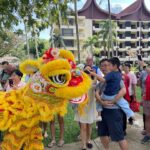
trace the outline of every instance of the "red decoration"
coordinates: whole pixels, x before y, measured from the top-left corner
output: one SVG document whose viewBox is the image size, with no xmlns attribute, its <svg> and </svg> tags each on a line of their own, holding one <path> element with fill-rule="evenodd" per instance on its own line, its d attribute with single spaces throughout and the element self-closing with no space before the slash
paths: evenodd
<svg viewBox="0 0 150 150">
<path fill-rule="evenodd" d="M 47 63 L 50 61 L 55 60 L 58 56 L 59 54 L 59 50 L 54 48 L 51 48 L 45 52 L 42 58 L 43 58 L 44 62 Z"/>
<path fill-rule="evenodd" d="M 72 76 L 72 78 L 69 83 L 69 86 L 76 86 L 80 84 L 83 80 L 84 79 L 80 76 L 75 77 L 77 76 Z"/>
<path fill-rule="evenodd" d="M 76 64 L 71 60 L 68 59 L 69 64 L 70 64 L 72 69 L 75 69 L 76 68 Z"/>
</svg>

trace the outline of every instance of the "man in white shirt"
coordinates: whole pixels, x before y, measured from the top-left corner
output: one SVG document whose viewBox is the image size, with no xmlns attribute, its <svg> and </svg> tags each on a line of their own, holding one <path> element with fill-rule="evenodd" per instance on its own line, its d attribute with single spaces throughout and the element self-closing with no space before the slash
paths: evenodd
<svg viewBox="0 0 150 150">
<path fill-rule="evenodd" d="M 135 74 L 133 74 L 135 73 L 131 71 L 131 65 L 129 63 L 125 63 L 124 68 L 125 74 L 129 77 L 130 81 L 129 86 L 129 93 L 131 101 L 133 101 L 136 97 L 136 92 L 137 78 Z"/>
</svg>

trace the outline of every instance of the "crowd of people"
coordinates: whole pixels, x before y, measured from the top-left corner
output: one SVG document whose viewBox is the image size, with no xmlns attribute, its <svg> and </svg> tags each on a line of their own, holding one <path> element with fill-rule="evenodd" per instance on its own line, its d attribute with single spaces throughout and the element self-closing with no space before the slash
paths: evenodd
<svg viewBox="0 0 150 150">
<path fill-rule="evenodd" d="M 92 127 L 90 126 L 96 121 L 98 135 L 105 150 L 109 150 L 109 145 L 110 139 L 118 143 L 121 150 L 128 150 L 128 144 L 125 138 L 126 134 L 127 124 L 127 120 L 131 126 L 134 124 L 134 120 L 136 120 L 134 112 L 138 110 L 139 104 L 137 101 L 136 92 L 136 88 L 138 85 L 141 89 L 141 96 L 142 98 L 140 104 L 143 108 L 143 120 L 144 126 L 142 132 L 141 132 L 144 136 L 140 143 L 144 143 L 143 144 L 150 141 L 150 66 L 141 61 L 138 66 L 141 68 L 139 76 L 136 76 L 134 72 L 131 71 L 131 64 L 128 62 L 121 64 L 119 59 L 115 57 L 108 59 L 103 59 L 99 62 L 99 66 L 95 66 L 93 62 L 93 56 L 87 57 L 85 65 L 78 64 L 78 67 L 88 74 L 92 81 L 92 86 L 88 92 L 88 96 L 89 100 L 87 104 L 84 109 L 84 114 L 81 115 L 78 110 L 78 105 L 72 103 L 72 107 L 74 110 L 74 119 L 79 125 L 80 130 L 80 134 L 78 137 L 82 142 L 82 150 L 91 149 L 93 146 L 91 140 Z M 30 76 L 26 76 L 22 81 L 23 74 L 15 67 L 10 64 L 6 61 L 1 63 L 0 70 L 0 90 L 3 91 L 17 90 L 18 89 L 25 86 L 28 81 L 29 77 Z M 63 117 L 58 115 L 57 117 L 58 119 L 60 130 L 60 137 L 57 145 L 61 148 L 64 144 L 64 130 L 65 126 Z M 51 148 L 56 145 L 55 132 L 55 120 L 50 122 L 51 140 L 47 147 Z M 46 139 L 48 135 L 47 130 L 47 123 L 41 123 L 41 127 L 43 128 L 43 135 Z"/>
</svg>

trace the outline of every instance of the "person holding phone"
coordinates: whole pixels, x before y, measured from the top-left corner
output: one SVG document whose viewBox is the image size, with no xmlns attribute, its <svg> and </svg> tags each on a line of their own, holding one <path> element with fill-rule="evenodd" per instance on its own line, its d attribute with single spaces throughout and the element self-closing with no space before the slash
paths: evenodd
<svg viewBox="0 0 150 150">
<path fill-rule="evenodd" d="M 21 72 L 19 71 L 21 70 L 15 70 L 9 79 L 7 83 L 6 89 L 6 91 L 15 90 L 16 90 L 25 86 L 27 84 L 25 82 L 21 81 L 22 77 L 23 77 L 23 73 Z"/>
<path fill-rule="evenodd" d="M 91 72 L 94 72 L 93 68 L 90 66 L 86 65 L 84 68 L 84 72 L 92 79 L 92 85 L 88 92 L 88 96 L 89 100 L 87 104 L 84 109 L 84 114 L 80 114 L 79 109 L 78 111 L 78 107 L 75 108 L 75 115 L 74 120 L 78 122 L 80 126 L 80 132 L 82 144 L 82 150 L 91 149 L 92 149 L 93 146 L 91 142 L 91 136 L 92 130 L 91 126 L 94 122 L 96 119 L 95 108 L 96 108 L 95 104 L 96 106 L 95 99 L 95 91 L 97 80 L 94 76 L 91 76 Z"/>
</svg>

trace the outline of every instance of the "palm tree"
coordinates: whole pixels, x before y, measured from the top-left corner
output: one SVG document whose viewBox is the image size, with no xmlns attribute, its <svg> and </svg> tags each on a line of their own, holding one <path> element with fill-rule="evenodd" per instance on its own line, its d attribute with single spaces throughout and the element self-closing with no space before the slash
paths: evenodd
<svg viewBox="0 0 150 150">
<path fill-rule="evenodd" d="M 112 56 L 114 56 L 114 51 L 112 37 L 112 26 L 111 15 L 110 4 L 110 0 L 108 0 L 108 4 L 109 18 L 109 38 L 110 44 L 110 48 L 112 51 Z M 109 55 L 110 57 L 110 53 L 109 51 Z"/>
<path fill-rule="evenodd" d="M 78 17 L 77 4 L 77 0 L 74 0 L 74 7 L 75 15 L 75 19 L 76 33 L 77 42 L 78 56 L 78 60 L 80 64 L 80 47 L 79 36 L 78 23 Z"/>
<path fill-rule="evenodd" d="M 27 18 L 24 18 L 24 22 L 25 32 L 26 39 L 27 51 L 27 55 L 29 59 L 30 57 L 30 52 L 29 48 L 30 50 L 29 45 L 28 35 L 27 26 Z"/>
<path fill-rule="evenodd" d="M 100 46 L 103 47 L 103 48 L 105 52 L 105 55 L 107 52 L 107 57 L 110 58 L 110 50 L 112 46 L 112 43 L 116 42 L 116 38 L 117 40 L 116 35 L 117 34 L 116 29 L 117 25 L 116 22 L 112 21 L 111 22 L 111 38 L 110 35 L 110 21 L 108 20 L 104 21 L 101 21 L 100 24 L 101 28 L 102 27 L 99 33 L 98 33 L 100 41 Z"/>
<path fill-rule="evenodd" d="M 61 34 L 55 34 L 54 36 L 54 33 L 52 37 L 51 37 L 49 42 L 50 42 L 51 47 L 55 46 L 56 47 L 60 48 L 64 47 L 65 49 L 65 45 L 64 42 L 62 38 L 63 37 L 59 35 Z"/>
<path fill-rule="evenodd" d="M 94 54 L 95 45 L 99 43 L 99 37 L 96 35 L 91 36 L 93 37 L 88 37 L 88 38 L 85 42 L 83 46 L 83 49 L 91 48 L 90 49 L 88 52 L 89 54 L 90 52 L 93 56 Z"/>
</svg>

